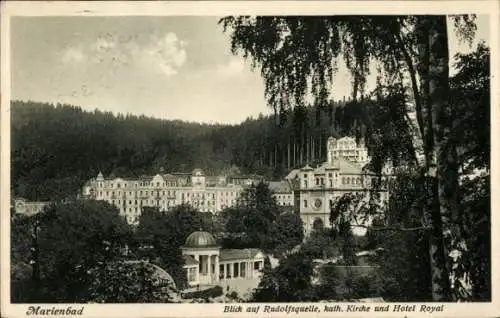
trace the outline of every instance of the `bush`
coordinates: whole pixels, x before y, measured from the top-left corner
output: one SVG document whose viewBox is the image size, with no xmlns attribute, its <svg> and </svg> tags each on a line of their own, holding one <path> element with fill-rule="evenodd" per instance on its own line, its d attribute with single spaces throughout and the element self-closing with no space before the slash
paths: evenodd
<svg viewBox="0 0 500 318">
<path fill-rule="evenodd" d="M 376 268 L 354 268 L 346 266 L 335 266 L 323 266 L 320 270 L 320 282 L 317 288 L 317 297 L 322 300 L 336 300 L 355 299 L 381 296 L 381 283 Z"/>
</svg>

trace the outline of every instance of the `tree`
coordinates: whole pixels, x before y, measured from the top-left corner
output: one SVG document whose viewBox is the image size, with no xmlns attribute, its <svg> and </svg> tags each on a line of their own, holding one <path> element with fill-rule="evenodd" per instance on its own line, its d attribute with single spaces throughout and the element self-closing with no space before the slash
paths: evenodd
<svg viewBox="0 0 500 318">
<path fill-rule="evenodd" d="M 271 236 L 274 241 L 273 246 L 274 254 L 282 256 L 290 253 L 293 248 L 302 243 L 304 236 L 303 223 L 301 217 L 296 213 L 288 212 L 280 215 L 276 221 L 273 225 L 272 230 Z"/>
<path fill-rule="evenodd" d="M 138 249 L 140 255 L 163 268 L 172 276 L 177 286 L 181 288 L 186 285 L 186 276 L 183 267 L 184 263 L 182 256 L 181 247 L 192 232 L 202 230 L 208 228 L 203 222 L 202 213 L 188 205 L 180 205 L 167 212 L 160 212 L 156 209 L 146 209 L 141 215 L 138 227 L 135 234 Z"/>
<path fill-rule="evenodd" d="M 85 293 L 91 278 L 87 272 L 100 264 L 120 258 L 122 254 L 122 248 L 128 243 L 131 233 L 128 225 L 115 208 L 106 203 L 91 201 L 76 201 L 72 202 L 61 202 L 55 203 L 39 214 L 30 217 L 31 224 L 23 223 L 36 235 L 32 247 L 36 253 L 32 262 L 33 277 L 36 281 L 32 284 L 33 292 L 30 302 L 72 302 L 81 300 Z"/>
<path fill-rule="evenodd" d="M 225 31 L 231 30 L 231 43 L 233 53 L 241 52 L 245 58 L 250 57 L 254 66 L 259 68 L 265 83 L 265 95 L 270 105 L 275 109 L 294 107 L 301 105 L 308 94 L 312 95 L 318 105 L 325 104 L 332 90 L 331 84 L 338 57 L 342 51 L 347 66 L 353 77 L 353 98 L 355 102 L 359 91 L 363 92 L 372 57 L 380 61 L 388 82 L 395 81 L 403 82 L 404 78 L 402 69 L 409 72 L 417 114 L 418 124 L 426 159 L 424 171 L 428 176 L 428 202 L 426 209 L 432 220 L 433 233 L 430 237 L 431 266 L 433 273 L 434 300 L 450 300 L 447 263 L 444 244 L 443 225 L 459 236 L 459 231 L 454 224 L 459 216 L 458 203 L 458 173 L 456 145 L 450 137 L 454 121 L 451 115 L 452 106 L 448 102 L 448 42 L 445 16 L 398 16 L 384 17 L 362 16 L 339 16 L 319 17 L 227 17 L 221 20 Z M 464 17 L 466 34 L 473 34 L 473 20 Z M 419 88 L 417 77 L 414 60 L 418 60 L 418 74 L 421 80 Z M 455 21 L 460 22 L 462 17 L 456 17 Z"/>
<path fill-rule="evenodd" d="M 490 249 L 491 243 L 490 178 L 490 78 L 489 74 L 490 64 L 490 52 L 484 43 L 479 43 L 475 51 L 465 55 L 460 54 L 455 57 L 458 73 L 451 79 L 452 102 L 457 104 L 457 113 L 461 114 L 455 137 L 459 145 L 459 163 L 463 174 L 461 185 L 463 208 L 463 217 L 460 221 L 464 230 L 462 240 L 456 242 L 453 247 L 461 254 L 455 258 L 453 263 L 454 289 L 460 299 L 468 299 L 483 301 L 491 299 L 491 258 Z M 464 283 L 472 285 L 470 289 L 463 287 Z"/>
<path fill-rule="evenodd" d="M 103 267 L 92 269 L 91 272 L 92 280 L 85 301 L 99 303 L 162 303 L 171 302 L 176 292 L 174 284 L 170 277 L 162 277 L 159 269 L 150 263 L 142 262 L 115 262 L 107 264 Z"/>
<path fill-rule="evenodd" d="M 338 241 L 332 236 L 332 231 L 327 229 L 322 230 L 314 231 L 307 237 L 306 241 L 302 244 L 300 249 L 302 253 L 313 259 L 317 258 L 326 259 L 336 256 L 340 256 L 340 251 Z"/>
<path fill-rule="evenodd" d="M 299 253 L 289 255 L 289 256 L 281 261 L 279 266 L 273 269 L 264 270 L 263 276 L 258 288 L 254 291 L 253 298 L 254 301 L 269 302 L 295 302 L 310 301 L 314 300 L 315 294 L 311 282 L 311 278 L 313 274 L 313 267 L 311 259 Z"/>
<path fill-rule="evenodd" d="M 266 251 L 272 251 L 276 244 L 275 238 L 273 238 L 273 225 L 279 218 L 280 211 L 273 196 L 267 184 L 261 182 L 244 190 L 237 202 L 236 206 L 228 209 L 222 212 L 226 230 L 229 235 L 224 246 L 227 248 L 240 248 L 245 247 L 260 248 Z"/>
<path fill-rule="evenodd" d="M 11 246 L 11 298 L 12 302 L 28 302 L 33 297 L 32 292 L 34 286 L 32 278 L 33 269 L 32 265 L 33 251 L 32 252 L 33 242 L 32 236 L 33 232 L 33 221 L 31 217 L 21 215 L 17 215 L 12 212 L 11 217 Z"/>
<path fill-rule="evenodd" d="M 276 297 L 276 285 L 271 266 L 269 257 L 267 255 L 264 260 L 264 265 L 262 274 L 262 278 L 259 282 L 258 286 L 253 292 L 252 297 L 252 301 L 257 302 L 271 302 L 275 301 Z"/>
</svg>

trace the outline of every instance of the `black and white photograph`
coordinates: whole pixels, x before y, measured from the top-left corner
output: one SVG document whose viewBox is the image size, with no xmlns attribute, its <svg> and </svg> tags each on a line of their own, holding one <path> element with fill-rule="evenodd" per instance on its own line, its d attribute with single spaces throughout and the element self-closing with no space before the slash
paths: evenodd
<svg viewBox="0 0 500 318">
<path fill-rule="evenodd" d="M 355 4 L 359 11 L 336 9 L 335 1 L 323 1 L 326 10 L 290 12 L 256 10 L 256 14 L 228 0 L 229 9 L 211 11 L 211 2 L 189 5 L 195 12 L 164 9 L 158 1 L 158 12 L 141 13 L 141 2 L 129 3 L 127 14 L 113 14 L 85 2 L 60 14 L 10 14 L 2 24 L 2 73 L 2 132 L 2 264 L 2 302 L 19 306 L 26 315 L 85 315 L 86 306 L 101 304 L 204 304 L 221 304 L 213 315 L 311 315 L 452 315 L 446 304 L 480 303 L 494 305 L 495 274 L 493 261 L 500 256 L 492 238 L 491 192 L 492 120 L 492 65 L 497 43 L 498 6 L 486 1 L 479 9 L 431 12 L 369 12 L 365 2 Z M 192 316 L 206 316 L 202 306 Z M 118 13 L 119 1 L 109 5 Z M 128 315 L 124 309 L 113 316 Z"/>
</svg>

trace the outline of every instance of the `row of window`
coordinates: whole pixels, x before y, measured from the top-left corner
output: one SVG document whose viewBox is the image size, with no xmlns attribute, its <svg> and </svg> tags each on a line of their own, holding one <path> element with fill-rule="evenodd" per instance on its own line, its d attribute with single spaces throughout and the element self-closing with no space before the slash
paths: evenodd
<svg viewBox="0 0 500 318">
<path fill-rule="evenodd" d="M 140 190 L 138 195 L 159 195 L 161 191 L 144 191 Z M 241 193 L 232 191 L 230 192 L 220 192 L 221 197 L 222 196 L 237 196 Z M 162 192 L 163 195 L 174 196 L 177 194 L 175 190 L 168 190 Z M 193 193 L 192 196 L 195 197 L 205 199 L 205 193 L 199 194 L 201 193 Z M 115 191 L 105 191 L 105 196 L 115 196 Z M 206 194 L 207 198 L 211 196 L 214 200 L 216 196 L 216 193 L 208 193 Z M 181 192 L 181 197 L 184 198 L 185 193 L 187 197 L 190 197 L 190 193 L 188 191 L 187 193 Z M 129 196 L 131 196 L 137 192 L 135 192 L 129 191 Z M 99 191 L 99 196 L 103 196 L 103 191 Z M 123 193 L 118 191 L 117 194 L 119 196 Z M 123 192 L 124 196 L 128 192 Z"/>
<path fill-rule="evenodd" d="M 276 197 L 281 200 L 281 199 L 286 200 L 286 199 L 291 200 L 291 198 L 292 200 L 291 195 L 277 195 Z"/>
<path fill-rule="evenodd" d="M 149 187 L 155 187 L 159 188 L 164 187 L 175 187 L 188 184 L 189 180 L 184 180 L 184 182 L 140 182 L 132 184 L 122 183 L 116 183 L 116 188 L 128 188 Z M 106 187 L 115 188 L 115 183 L 99 182 L 98 181 L 97 186 L 101 188 Z M 235 185 L 239 185 L 244 184 L 244 182 L 236 182 Z M 201 185 L 202 183 L 203 182 L 198 182 L 195 184 Z"/>
<path fill-rule="evenodd" d="M 382 192 L 381 194 L 380 192 L 381 199 L 385 205 L 388 201 L 388 193 Z M 308 206 L 308 200 L 303 200 L 303 204 L 304 208 L 307 208 Z M 332 206 L 334 204 L 334 200 L 329 200 L 329 206 Z M 359 194 L 358 192 L 354 192 L 351 194 Z M 337 195 L 336 197 L 338 197 Z"/>
</svg>

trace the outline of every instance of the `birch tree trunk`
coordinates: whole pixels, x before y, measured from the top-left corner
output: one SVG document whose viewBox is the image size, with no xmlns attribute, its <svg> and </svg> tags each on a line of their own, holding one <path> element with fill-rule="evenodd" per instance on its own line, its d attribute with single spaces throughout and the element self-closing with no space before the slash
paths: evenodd
<svg viewBox="0 0 500 318">
<path fill-rule="evenodd" d="M 446 251 L 443 230 L 442 210 L 448 207 L 442 205 L 440 194 L 443 181 L 438 179 L 437 166 L 437 160 L 438 150 L 437 143 L 441 144 L 440 134 L 436 134 L 442 128 L 436 121 L 438 112 L 442 107 L 447 96 L 448 74 L 448 54 L 446 24 L 446 16 L 423 16 L 418 18 L 416 31 L 418 37 L 419 63 L 418 67 L 421 83 L 422 109 L 424 148 L 426 163 L 426 203 L 423 214 L 430 216 L 431 226 L 429 250 L 430 256 L 430 264 L 432 276 L 432 293 L 434 301 L 451 301 L 451 295 L 449 273 L 447 266 Z M 442 25 L 444 21 L 444 29 Z"/>
</svg>

